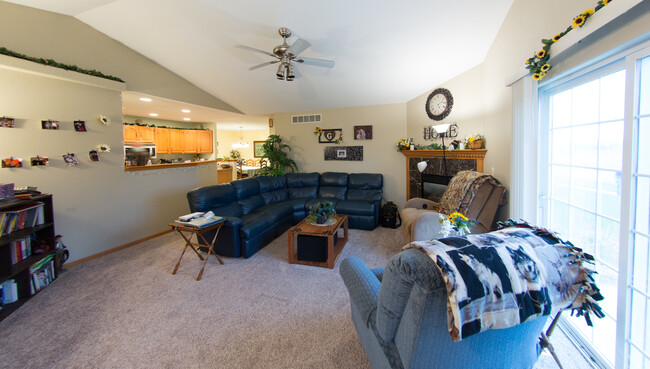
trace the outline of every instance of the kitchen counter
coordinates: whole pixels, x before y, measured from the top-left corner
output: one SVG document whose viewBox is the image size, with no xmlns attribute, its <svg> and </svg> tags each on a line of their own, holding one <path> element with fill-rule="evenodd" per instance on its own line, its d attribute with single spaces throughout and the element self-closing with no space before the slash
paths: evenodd
<svg viewBox="0 0 650 369">
<path fill-rule="evenodd" d="M 134 166 L 124 167 L 124 171 L 128 172 L 133 171 L 153 170 L 162 169 L 176 168 L 181 167 L 188 167 L 204 165 L 215 164 L 219 161 L 215 160 L 205 160 L 199 161 L 178 163 L 156 164 L 141 166 Z"/>
</svg>

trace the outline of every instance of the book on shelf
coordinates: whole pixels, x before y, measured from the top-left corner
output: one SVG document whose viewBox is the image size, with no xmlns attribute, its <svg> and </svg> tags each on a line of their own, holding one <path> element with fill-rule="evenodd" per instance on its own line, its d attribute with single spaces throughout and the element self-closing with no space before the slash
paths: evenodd
<svg viewBox="0 0 650 369">
<path fill-rule="evenodd" d="M 54 264 L 54 256 L 55 255 L 51 254 L 34 264 L 30 268 L 30 291 L 32 295 L 39 291 L 51 283 L 56 277 L 55 273 Z"/>
<path fill-rule="evenodd" d="M 17 284 L 14 279 L 9 279 L 0 284 L 1 296 L 0 303 L 3 305 L 9 304 L 18 301 L 18 295 Z"/>
<path fill-rule="evenodd" d="M 32 255 L 31 244 L 31 237 L 24 237 L 13 241 L 10 245 L 10 250 L 11 266 L 23 260 L 28 257 Z"/>
<path fill-rule="evenodd" d="M 15 231 L 40 225 L 44 223 L 44 204 L 40 202 L 33 204 L 24 205 L 18 208 L 7 211 L 0 212 L 0 235 L 5 235 Z"/>
</svg>

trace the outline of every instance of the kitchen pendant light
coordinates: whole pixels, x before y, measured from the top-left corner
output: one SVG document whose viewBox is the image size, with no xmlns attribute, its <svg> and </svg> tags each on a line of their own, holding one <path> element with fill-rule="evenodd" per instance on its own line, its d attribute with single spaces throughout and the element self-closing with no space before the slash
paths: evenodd
<svg viewBox="0 0 650 369">
<path fill-rule="evenodd" d="M 243 140 L 243 128 L 244 127 L 240 126 L 240 141 L 232 144 L 232 148 L 248 148 L 249 146 L 249 144 Z"/>
</svg>

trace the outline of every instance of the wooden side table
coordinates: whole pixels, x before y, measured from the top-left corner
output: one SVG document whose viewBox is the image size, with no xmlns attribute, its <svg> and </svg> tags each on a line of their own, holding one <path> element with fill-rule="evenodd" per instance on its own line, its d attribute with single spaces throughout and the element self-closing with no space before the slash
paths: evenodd
<svg viewBox="0 0 650 369">
<path fill-rule="evenodd" d="M 348 217 L 344 214 L 335 214 L 336 223 L 330 226 L 319 226 L 307 223 L 307 217 L 289 230 L 288 237 L 288 260 L 290 264 L 300 264 L 314 266 L 325 267 L 333 269 L 337 259 L 348 239 Z M 327 238 L 328 245 L 327 248 L 327 260 L 324 262 L 298 260 L 294 246 L 294 239 L 299 235 L 304 235 L 322 237 Z M 334 243 L 334 236 L 342 226 L 344 227 L 344 234 L 343 238 L 339 238 L 335 246 Z"/>
<path fill-rule="evenodd" d="M 203 228 L 198 228 L 181 225 L 174 223 L 168 224 L 181 235 L 186 242 L 185 246 L 177 263 L 172 272 L 172 274 L 176 274 L 177 270 L 178 269 L 182 258 L 188 246 L 196 253 L 200 260 L 204 261 L 203 265 L 196 279 L 198 282 L 201 278 L 206 264 L 210 254 L 212 253 L 217 259 L 222 266 L 224 264 L 220 256 L 215 253 L 213 249 L 217 236 L 224 222 L 223 221 Z M 198 247 L 203 246 L 197 243 L 192 243 L 192 236 L 196 235 L 196 239 L 201 238 L 209 248 L 205 260 L 194 246 Z M 215 234 L 211 242 L 208 242 L 203 235 L 205 233 L 212 230 L 216 230 Z M 185 235 L 189 233 L 189 238 Z"/>
</svg>

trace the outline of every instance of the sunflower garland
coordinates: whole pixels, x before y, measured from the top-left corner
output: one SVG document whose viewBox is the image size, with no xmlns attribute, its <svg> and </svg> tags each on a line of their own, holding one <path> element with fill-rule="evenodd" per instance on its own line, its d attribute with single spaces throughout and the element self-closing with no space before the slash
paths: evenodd
<svg viewBox="0 0 650 369">
<path fill-rule="evenodd" d="M 572 24 L 564 31 L 549 39 L 542 39 L 543 48 L 534 54 L 535 55 L 525 61 L 525 67 L 529 70 L 533 80 L 540 80 L 553 68 L 548 62 L 551 56 L 550 51 L 551 45 L 559 40 L 573 29 L 583 27 L 589 17 L 613 1 L 614 0 L 599 0 L 593 9 L 588 9 L 573 18 Z"/>
</svg>

